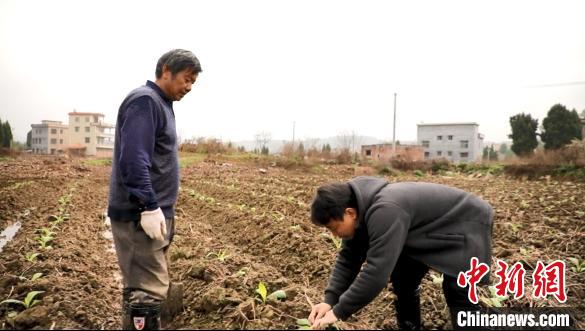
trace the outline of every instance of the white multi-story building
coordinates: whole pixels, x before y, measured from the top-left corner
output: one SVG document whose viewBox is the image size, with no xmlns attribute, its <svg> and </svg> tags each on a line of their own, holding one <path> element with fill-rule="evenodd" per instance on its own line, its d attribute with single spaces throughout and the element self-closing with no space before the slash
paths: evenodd
<svg viewBox="0 0 585 331">
<path fill-rule="evenodd" d="M 70 150 L 89 156 L 107 157 L 112 156 L 114 147 L 114 135 L 113 130 L 116 126 L 104 122 L 104 114 L 98 113 L 74 112 L 69 113 L 69 124 L 63 124 L 59 121 L 51 121 L 43 120 L 41 124 L 31 124 L 32 129 L 31 142 L 32 152 L 38 154 L 60 154 Z"/>
<path fill-rule="evenodd" d="M 483 148 L 483 142 L 484 136 L 478 132 L 479 125 L 476 123 L 439 123 L 435 124 L 417 124 L 417 139 L 419 144 L 424 147 L 424 159 L 437 159 L 444 158 L 450 161 L 461 162 L 471 162 L 481 160 Z"/>
<path fill-rule="evenodd" d="M 42 120 L 41 124 L 35 124 L 31 125 L 32 129 L 31 140 L 31 144 L 32 152 L 38 154 L 59 154 L 64 152 L 69 143 L 68 136 L 68 126 L 59 121 Z"/>
<path fill-rule="evenodd" d="M 112 132 L 115 126 L 104 122 L 104 114 L 99 113 L 77 112 L 69 112 L 69 133 L 71 146 L 75 148 L 85 147 L 85 155 L 92 156 L 98 156 L 103 157 L 112 156 L 114 145 L 114 133 Z"/>
</svg>

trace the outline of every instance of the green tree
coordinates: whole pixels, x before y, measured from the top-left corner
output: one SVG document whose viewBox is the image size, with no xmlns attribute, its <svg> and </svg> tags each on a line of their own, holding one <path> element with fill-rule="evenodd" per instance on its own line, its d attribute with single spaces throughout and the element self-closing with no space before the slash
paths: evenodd
<svg viewBox="0 0 585 331">
<path fill-rule="evenodd" d="M 487 146 L 483 148 L 482 159 L 483 160 L 488 160 L 489 154 L 489 150 Z"/>
<path fill-rule="evenodd" d="M 261 154 L 263 155 L 267 155 L 269 154 L 269 150 L 268 147 L 264 146 L 261 149 Z"/>
<path fill-rule="evenodd" d="M 297 148 L 297 154 L 300 156 L 298 157 L 304 158 L 305 154 L 305 149 L 303 144 L 302 142 L 300 143 L 299 144 Z"/>
<path fill-rule="evenodd" d="M 10 149 L 13 138 L 11 129 L 10 125 L 8 121 L 5 121 L 3 125 L 3 141 L 2 146 Z"/>
<path fill-rule="evenodd" d="M 495 150 L 493 145 L 491 145 L 491 146 L 488 153 L 488 157 L 490 161 L 497 161 L 498 159 L 498 152 L 496 151 Z"/>
<path fill-rule="evenodd" d="M 538 120 L 532 118 L 530 114 L 521 113 L 510 117 L 510 122 L 512 133 L 509 137 L 513 140 L 511 148 L 514 153 L 519 156 L 528 156 L 533 154 L 534 150 L 538 145 L 536 130 L 538 126 Z"/>
<path fill-rule="evenodd" d="M 507 144 L 503 143 L 502 143 L 499 148 L 499 151 L 498 151 L 500 155 L 506 155 L 508 152 L 508 148 Z"/>
<path fill-rule="evenodd" d="M 2 121 L 0 118 L 0 147 L 3 147 L 4 143 L 4 126 Z"/>
<path fill-rule="evenodd" d="M 574 139 L 582 139 L 580 118 L 576 110 L 568 111 L 564 105 L 556 104 L 549 111 L 546 118 L 543 121 L 543 131 L 541 135 L 541 138 L 544 143 L 544 148 L 548 150 L 554 149 L 558 149 L 570 143 Z"/>
<path fill-rule="evenodd" d="M 32 146 L 32 130 L 31 130 L 27 133 L 26 148 L 30 149 Z"/>
</svg>

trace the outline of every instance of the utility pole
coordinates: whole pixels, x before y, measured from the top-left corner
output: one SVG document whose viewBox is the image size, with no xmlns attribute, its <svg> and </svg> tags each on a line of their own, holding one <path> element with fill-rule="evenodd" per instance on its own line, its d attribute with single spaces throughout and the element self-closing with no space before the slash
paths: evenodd
<svg viewBox="0 0 585 331">
<path fill-rule="evenodd" d="M 395 156 L 396 152 L 396 141 L 395 137 L 396 123 L 396 98 L 397 94 L 395 92 L 394 94 L 394 111 L 393 130 L 393 157 Z"/>
</svg>

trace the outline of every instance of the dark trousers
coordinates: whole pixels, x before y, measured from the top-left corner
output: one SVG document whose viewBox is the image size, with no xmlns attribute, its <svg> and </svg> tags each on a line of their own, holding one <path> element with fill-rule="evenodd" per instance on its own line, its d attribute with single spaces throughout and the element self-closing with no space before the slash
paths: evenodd
<svg viewBox="0 0 585 331">
<path fill-rule="evenodd" d="M 430 267 L 405 255 L 401 255 L 391 276 L 391 280 L 393 284 L 393 290 L 397 297 L 396 304 L 397 320 L 400 329 L 415 330 L 421 328 L 420 307 L 420 284 Z M 454 329 L 458 328 L 456 321 L 456 314 L 460 311 L 475 311 L 479 310 L 479 306 L 470 302 L 468 298 L 468 289 L 459 287 L 455 278 L 444 274 L 442 286 L 444 295 L 448 306 L 450 310 L 452 324 Z"/>
</svg>

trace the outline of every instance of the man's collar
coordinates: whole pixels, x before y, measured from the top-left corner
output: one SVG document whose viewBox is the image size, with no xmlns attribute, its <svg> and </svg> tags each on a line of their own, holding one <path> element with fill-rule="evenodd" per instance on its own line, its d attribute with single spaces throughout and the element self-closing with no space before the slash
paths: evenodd
<svg viewBox="0 0 585 331">
<path fill-rule="evenodd" d="M 172 103 L 172 101 L 165 93 L 156 83 L 149 80 L 147 80 L 146 85 L 156 91 L 163 99 L 164 100 L 170 103 Z"/>
</svg>

